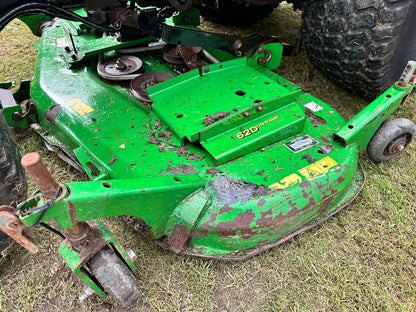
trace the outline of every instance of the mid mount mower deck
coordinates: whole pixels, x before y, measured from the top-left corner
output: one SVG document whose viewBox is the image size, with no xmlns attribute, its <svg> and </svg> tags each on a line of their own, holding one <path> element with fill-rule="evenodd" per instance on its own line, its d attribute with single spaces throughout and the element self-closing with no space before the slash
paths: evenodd
<svg viewBox="0 0 416 312">
<path fill-rule="evenodd" d="M 283 45 L 263 37 L 241 38 L 205 33 L 195 30 L 196 15 L 192 10 L 167 17 L 158 31 L 160 20 L 153 18 L 158 9 L 137 9 L 142 33 L 131 39 L 94 31 L 79 21 L 56 20 L 43 28 L 33 80 L 13 95 L 6 88 L 0 93 L 6 120 L 12 126 L 35 128 L 49 146 L 77 168 L 86 172 L 91 181 L 58 184 L 53 180 L 37 154 L 27 154 L 21 162 L 38 184 L 40 191 L 14 209 L 5 205 L 0 208 L 0 228 L 32 252 L 37 250 L 36 244 L 22 232 L 23 228 L 53 219 L 66 231 L 59 251 L 72 270 L 100 295 L 110 294 L 120 303 L 133 303 L 139 296 L 131 270 L 133 262 L 114 237 L 101 222 L 91 220 L 113 216 L 124 216 L 157 243 L 177 253 L 229 260 L 245 259 L 274 246 L 318 224 L 350 203 L 362 188 L 365 179 L 359 163 L 358 153 L 367 147 L 369 156 L 376 161 L 387 160 L 402 152 L 415 135 L 414 125 L 405 118 L 384 122 L 407 97 L 414 86 L 412 78 L 416 65 L 410 61 L 400 81 L 347 122 L 329 105 L 310 95 L 274 72 L 281 60 Z M 183 45 L 200 39 L 202 49 Z M 19 104 L 26 99 L 26 114 L 22 112 Z"/>
</svg>

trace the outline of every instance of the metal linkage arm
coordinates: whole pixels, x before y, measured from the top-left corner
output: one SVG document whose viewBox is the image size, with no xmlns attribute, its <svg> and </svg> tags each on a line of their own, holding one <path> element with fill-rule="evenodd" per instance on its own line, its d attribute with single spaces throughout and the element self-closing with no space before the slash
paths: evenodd
<svg viewBox="0 0 416 312">
<path fill-rule="evenodd" d="M 62 192 L 51 205 L 44 205 L 52 199 L 38 194 L 20 207 L 18 211 L 21 219 L 25 225 L 30 226 L 54 218 L 61 228 L 70 228 L 82 222 L 111 216 L 132 215 L 141 219 L 151 230 L 155 237 L 163 235 L 168 221 L 176 206 L 190 195 L 205 185 L 204 181 L 196 174 L 189 175 L 148 177 L 116 180 L 77 182 L 61 185 Z M 53 196 L 57 186 L 51 181 L 46 168 L 39 169 L 42 164 L 40 160 L 32 167 L 36 168 L 34 178 L 40 189 Z M 33 174 L 33 170 L 29 170 L 29 174 Z M 26 155 L 23 160 L 25 163 Z"/>
</svg>

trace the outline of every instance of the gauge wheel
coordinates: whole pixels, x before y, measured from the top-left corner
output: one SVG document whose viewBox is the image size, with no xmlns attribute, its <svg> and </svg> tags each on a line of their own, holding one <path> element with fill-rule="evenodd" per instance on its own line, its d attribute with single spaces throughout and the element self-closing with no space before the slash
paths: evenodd
<svg viewBox="0 0 416 312">
<path fill-rule="evenodd" d="M 211 18 L 223 24 L 228 25 L 241 25 L 255 21 L 263 18 L 269 15 L 274 9 L 277 5 L 263 5 L 259 6 L 253 5 L 249 5 L 237 1 L 229 0 L 217 0 L 205 3 L 204 0 L 199 7 L 202 17 Z"/>
<path fill-rule="evenodd" d="M 25 171 L 20 162 L 21 156 L 15 141 L 9 127 L 6 122 L 2 112 L 0 110 L 0 205 L 7 205 L 15 207 L 20 202 L 26 199 L 27 193 L 27 185 Z M 3 251 L 9 246 L 9 237 L 0 230 L 0 260 L 4 255 Z"/>
<path fill-rule="evenodd" d="M 140 294 L 137 280 L 130 269 L 119 257 L 113 250 L 107 246 L 102 249 L 89 260 L 87 264 L 92 273 L 106 293 L 107 293 L 116 301 L 121 304 L 128 305 L 135 304 L 139 298 Z"/>
<path fill-rule="evenodd" d="M 398 155 L 404 151 L 410 143 L 414 137 L 416 129 L 415 124 L 411 121 L 405 118 L 399 118 L 385 123 L 379 128 L 370 141 L 367 147 L 367 151 L 369 158 L 376 162 L 386 161 Z"/>
<path fill-rule="evenodd" d="M 338 1 L 330 0 L 307 0 L 303 13 L 303 34 L 306 50 L 311 63 L 329 79 L 348 91 L 368 97 L 374 97 L 380 94 L 395 83 L 399 78 L 408 61 L 416 58 L 416 36 L 414 30 L 416 15 L 416 0 L 379 0 L 375 1 L 349 0 Z"/>
</svg>

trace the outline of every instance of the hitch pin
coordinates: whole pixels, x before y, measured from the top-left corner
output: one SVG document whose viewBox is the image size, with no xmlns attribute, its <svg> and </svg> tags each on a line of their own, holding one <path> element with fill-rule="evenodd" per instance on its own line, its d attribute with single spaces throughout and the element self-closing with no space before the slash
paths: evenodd
<svg viewBox="0 0 416 312">
<path fill-rule="evenodd" d="M 410 81 L 414 82 L 416 80 L 416 76 L 413 75 L 416 70 L 416 61 L 409 61 L 404 70 L 398 82 L 398 87 L 402 88 L 406 88 L 409 82 Z"/>
<path fill-rule="evenodd" d="M 39 154 L 35 152 L 33 153 L 29 153 L 22 157 L 21 161 L 22 165 L 27 171 L 46 199 L 50 199 L 59 191 L 59 186 L 55 179 L 51 175 L 47 167 L 43 163 Z"/>
</svg>

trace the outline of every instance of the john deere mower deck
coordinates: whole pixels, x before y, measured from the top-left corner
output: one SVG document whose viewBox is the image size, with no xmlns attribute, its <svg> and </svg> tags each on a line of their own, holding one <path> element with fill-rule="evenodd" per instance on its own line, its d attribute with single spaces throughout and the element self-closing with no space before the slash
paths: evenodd
<svg viewBox="0 0 416 312">
<path fill-rule="evenodd" d="M 103 248 L 106 244 L 132 267 L 131 261 L 115 239 L 102 224 L 87 221 L 112 216 L 124 215 L 157 243 L 175 252 L 224 259 L 244 259 L 278 244 L 314 226 L 350 203 L 361 189 L 365 179 L 359 163 L 358 153 L 365 148 L 381 125 L 406 97 L 414 86 L 409 81 L 415 68 L 414 64 L 409 65 L 401 81 L 387 91 L 347 123 L 337 112 L 324 102 L 308 94 L 273 71 L 280 65 L 283 47 L 279 42 L 257 45 L 247 56 L 238 58 L 220 49 L 206 49 L 169 45 L 145 36 L 123 43 L 115 36 L 100 36 L 90 31 L 81 23 L 59 20 L 44 29 L 38 52 L 35 74 L 30 87 L 30 97 L 37 109 L 23 119 L 16 104 L 3 108 L 10 124 L 22 126 L 37 120 L 34 127 L 50 146 L 75 166 L 87 173 L 91 181 L 59 184 L 32 169 L 40 165 L 37 155 L 27 155 L 22 162 L 39 182 L 41 191 L 19 206 L 15 213 L 27 227 L 54 218 L 60 227 L 68 229 L 60 251 L 72 270 L 103 296 L 106 291 L 117 297 L 94 270 L 97 254 L 103 259 L 109 250 Z M 375 155 L 384 155 L 386 159 L 400 153 L 414 136 L 414 126 L 401 127 L 388 141 L 377 144 Z M 123 297 L 118 301 L 130 303 L 130 297 Z M 22 244 L 32 246 L 31 241 Z"/>
</svg>

